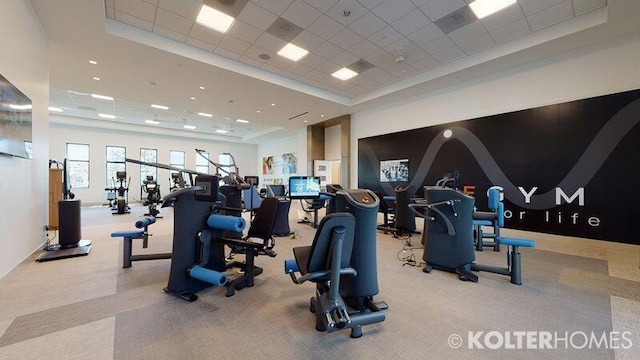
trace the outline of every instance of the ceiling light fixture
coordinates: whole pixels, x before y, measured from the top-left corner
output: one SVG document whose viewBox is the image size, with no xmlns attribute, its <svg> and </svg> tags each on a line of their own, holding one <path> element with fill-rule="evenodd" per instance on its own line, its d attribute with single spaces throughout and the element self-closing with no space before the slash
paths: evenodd
<svg viewBox="0 0 640 360">
<path fill-rule="evenodd" d="M 116 117 L 115 115 L 99 113 L 99 117 L 109 119 L 115 119 Z"/>
<path fill-rule="evenodd" d="M 321 113 L 320 117 L 324 117 L 326 115 L 322 114 Z"/>
<path fill-rule="evenodd" d="M 221 129 L 220 129 L 218 129 L 217 128 L 216 133 L 225 134 L 229 131 Z"/>
<path fill-rule="evenodd" d="M 195 100 L 196 98 L 192 96 L 190 98 L 191 100 Z"/>
<path fill-rule="evenodd" d="M 93 65 L 97 65 L 97 61 L 93 60 L 89 60 L 89 63 Z"/>
<path fill-rule="evenodd" d="M 509 6 L 513 5 L 518 1 L 514 0 L 477 0 L 469 4 L 469 6 L 479 20 L 480 19 L 504 9 Z"/>
<path fill-rule="evenodd" d="M 226 33 L 233 23 L 235 19 L 228 15 L 213 8 L 203 4 L 199 12 L 197 17 L 196 22 L 202 25 L 222 33 Z"/>
<path fill-rule="evenodd" d="M 200 91 L 201 90 L 204 90 L 206 88 L 203 86 L 199 86 Z"/>
<path fill-rule="evenodd" d="M 58 107 L 54 107 L 50 106 L 49 108 L 48 106 L 48 110 L 52 112 L 63 112 L 63 109 Z"/>
<path fill-rule="evenodd" d="M 213 117 L 213 115 L 211 114 L 200 112 L 198 113 L 197 114 L 197 115 L 210 118 L 211 117 Z"/>
<path fill-rule="evenodd" d="M 145 120 L 145 123 L 149 124 L 158 125 L 159 123 L 159 121 L 153 120 Z"/>
<path fill-rule="evenodd" d="M 236 122 L 241 123 L 249 123 L 249 121 L 247 120 L 241 119 L 237 119 Z"/>
<path fill-rule="evenodd" d="M 93 77 L 93 80 L 99 81 L 102 80 L 98 77 Z"/>
<path fill-rule="evenodd" d="M 256 110 L 256 113 L 261 113 L 261 111 L 260 110 Z"/>
<path fill-rule="evenodd" d="M 291 43 L 289 43 L 281 49 L 277 54 L 293 61 L 297 61 L 301 59 L 309 53 L 309 51 L 295 45 Z"/>
<path fill-rule="evenodd" d="M 112 97 L 103 95 L 95 94 L 91 94 L 91 97 L 102 100 L 112 101 L 115 99 Z"/>
<path fill-rule="evenodd" d="M 352 78 L 357 75 L 359 74 L 347 68 L 343 68 L 331 74 L 332 76 L 344 81 L 348 80 Z"/>
<path fill-rule="evenodd" d="M 275 103 L 271 103 L 271 106 L 275 106 Z"/>
<path fill-rule="evenodd" d="M 158 109 L 167 110 L 170 108 L 168 107 L 163 105 L 151 104 L 151 107 L 154 108 Z"/>
<path fill-rule="evenodd" d="M 183 128 L 187 129 L 192 130 L 196 129 L 196 126 L 190 125 L 184 125 Z"/>
</svg>

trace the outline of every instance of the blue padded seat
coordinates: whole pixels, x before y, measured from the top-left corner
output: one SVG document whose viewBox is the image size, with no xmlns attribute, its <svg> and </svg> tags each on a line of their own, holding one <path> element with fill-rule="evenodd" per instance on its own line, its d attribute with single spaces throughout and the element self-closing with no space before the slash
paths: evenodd
<svg viewBox="0 0 640 360">
<path fill-rule="evenodd" d="M 132 231 L 121 231 L 113 232 L 111 233 L 111 237 L 140 237 L 144 234 L 144 230 L 136 230 Z"/>
<path fill-rule="evenodd" d="M 535 241 L 533 240 L 527 239 L 511 238 L 503 237 L 499 237 L 495 239 L 498 243 L 506 245 L 524 247 L 529 247 L 534 248 L 535 246 Z"/>
</svg>

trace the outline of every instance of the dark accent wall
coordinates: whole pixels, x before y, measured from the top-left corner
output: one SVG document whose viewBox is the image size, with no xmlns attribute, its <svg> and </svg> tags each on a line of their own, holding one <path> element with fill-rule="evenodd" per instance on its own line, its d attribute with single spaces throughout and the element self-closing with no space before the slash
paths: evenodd
<svg viewBox="0 0 640 360">
<path fill-rule="evenodd" d="M 640 98 L 640 90 L 625 92 L 486 117 L 361 139 L 358 142 L 358 186 L 386 194 L 394 194 L 393 188 L 401 183 L 380 183 L 380 160 L 409 159 L 409 182 L 417 191 L 415 195 L 421 197 L 424 185 L 434 185 L 443 174 L 459 171 L 461 190 L 463 186 L 476 197 L 477 207 L 482 210 L 487 208 L 486 190 L 494 184 L 505 188 L 506 227 L 517 229 L 637 244 L 640 237 L 640 196 L 636 190 L 640 173 Z M 452 131 L 452 136 L 447 139 L 443 135 L 447 129 Z"/>
</svg>

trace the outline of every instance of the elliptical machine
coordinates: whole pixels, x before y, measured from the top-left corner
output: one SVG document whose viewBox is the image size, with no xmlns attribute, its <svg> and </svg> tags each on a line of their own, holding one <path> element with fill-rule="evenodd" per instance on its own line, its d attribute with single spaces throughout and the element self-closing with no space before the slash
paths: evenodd
<svg viewBox="0 0 640 360">
<path fill-rule="evenodd" d="M 107 190 L 116 194 L 116 198 L 109 203 L 113 204 L 111 206 L 112 214 L 124 214 L 130 212 L 130 208 L 128 204 L 128 194 L 130 179 L 126 180 L 126 171 L 117 171 L 116 174 L 117 181 L 119 182 L 119 186 L 117 188 L 113 179 L 112 180 L 113 184 L 113 188 L 105 188 L 106 192 Z"/>
<path fill-rule="evenodd" d="M 143 198 L 142 194 L 143 192 L 147 194 L 146 200 L 144 198 L 143 205 L 148 207 L 148 213 L 144 214 L 158 218 L 162 217 L 157 215 L 161 212 L 157 209 L 157 204 L 162 202 L 160 191 L 160 186 L 154 179 L 153 175 L 148 175 L 145 180 L 141 186 L 141 194 L 140 198 Z"/>
</svg>

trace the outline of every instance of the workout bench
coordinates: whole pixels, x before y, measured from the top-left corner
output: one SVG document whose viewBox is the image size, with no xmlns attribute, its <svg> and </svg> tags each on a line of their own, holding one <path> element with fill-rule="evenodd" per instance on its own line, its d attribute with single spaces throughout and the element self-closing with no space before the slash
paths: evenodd
<svg viewBox="0 0 640 360">
<path fill-rule="evenodd" d="M 156 218 L 151 216 L 147 216 L 140 220 L 136 221 L 135 227 L 143 230 L 119 231 L 111 233 L 111 237 L 123 237 L 123 268 L 128 268 L 132 266 L 132 261 L 152 260 L 161 259 L 171 259 L 172 253 L 146 254 L 132 255 L 132 245 L 133 239 L 143 239 L 143 248 L 148 248 L 148 238 L 150 235 L 148 231 L 148 226 L 156 222 Z"/>
<path fill-rule="evenodd" d="M 508 246 L 507 259 L 507 268 L 494 267 L 476 264 L 472 264 L 471 269 L 477 271 L 486 271 L 509 276 L 511 283 L 518 285 L 522 285 L 521 274 L 521 255 L 519 251 L 519 247 L 524 247 L 535 248 L 535 240 L 503 237 L 496 237 L 495 240 L 496 244 L 500 245 L 500 244 Z"/>
</svg>

